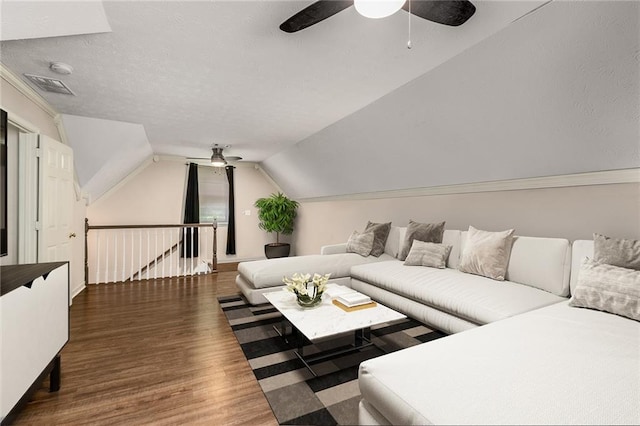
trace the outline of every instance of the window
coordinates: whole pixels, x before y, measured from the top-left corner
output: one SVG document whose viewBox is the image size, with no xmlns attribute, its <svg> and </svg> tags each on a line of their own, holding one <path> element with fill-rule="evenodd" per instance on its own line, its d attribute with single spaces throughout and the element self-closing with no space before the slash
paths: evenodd
<svg viewBox="0 0 640 426">
<path fill-rule="evenodd" d="M 212 223 L 215 219 L 219 223 L 228 221 L 228 190 L 229 186 L 224 168 L 216 168 L 208 166 L 198 166 L 198 173 L 199 198 L 200 210 L 200 223 Z"/>
</svg>

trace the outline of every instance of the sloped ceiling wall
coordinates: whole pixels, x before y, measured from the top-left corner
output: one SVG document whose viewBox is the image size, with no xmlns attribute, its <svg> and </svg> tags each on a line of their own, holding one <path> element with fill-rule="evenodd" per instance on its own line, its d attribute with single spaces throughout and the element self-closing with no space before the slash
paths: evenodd
<svg viewBox="0 0 640 426">
<path fill-rule="evenodd" d="M 0 16 L 0 40 L 15 40 L 48 37 L 52 37 L 111 32 L 111 28 L 107 19 L 103 5 L 101 1 L 68 2 L 18 1 L 3 1 Z"/>
<path fill-rule="evenodd" d="M 639 62 L 640 56 L 640 2 L 555 2 L 528 16 L 449 61 L 361 110 L 265 161 L 262 166 L 292 198 L 307 198 L 508 179 L 546 176 L 636 167 L 640 166 L 639 122 L 640 116 Z"/>
<path fill-rule="evenodd" d="M 74 149 L 74 161 L 78 183 L 85 194 L 89 203 L 93 202 L 122 180 L 153 155 L 152 151 L 143 126 L 138 124 L 91 118 L 64 114 L 62 118 L 69 145 Z"/>
</svg>

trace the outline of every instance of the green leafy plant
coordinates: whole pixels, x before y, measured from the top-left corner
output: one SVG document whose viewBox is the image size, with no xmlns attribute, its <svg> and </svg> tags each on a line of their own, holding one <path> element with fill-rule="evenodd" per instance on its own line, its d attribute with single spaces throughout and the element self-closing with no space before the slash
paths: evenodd
<svg viewBox="0 0 640 426">
<path fill-rule="evenodd" d="M 254 205 L 258 210 L 259 227 L 267 232 L 276 232 L 276 244 L 279 244 L 279 234 L 289 234 L 293 233 L 294 223 L 299 203 L 290 199 L 281 193 L 273 194 L 270 197 L 257 199 Z"/>
</svg>

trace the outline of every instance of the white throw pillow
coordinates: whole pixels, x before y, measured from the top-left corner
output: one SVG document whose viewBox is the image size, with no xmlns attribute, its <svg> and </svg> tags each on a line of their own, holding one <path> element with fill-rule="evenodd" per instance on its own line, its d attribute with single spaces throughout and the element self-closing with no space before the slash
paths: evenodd
<svg viewBox="0 0 640 426">
<path fill-rule="evenodd" d="M 505 279 L 506 272 L 513 242 L 514 229 L 498 232 L 492 232 L 479 230 L 470 225 L 467 235 L 467 238 L 458 269 L 463 272 L 479 275 L 501 281 Z"/>
<path fill-rule="evenodd" d="M 570 306 L 594 309 L 615 314 L 640 321 L 640 271 L 615 266 L 607 264 L 601 264 L 593 260 L 586 258 L 582 262 L 577 284 L 569 304 Z"/>
<path fill-rule="evenodd" d="M 354 230 L 347 242 L 346 253 L 356 253 L 364 257 L 370 256 L 373 246 L 374 242 L 374 233 L 370 232 L 360 233 Z"/>
<path fill-rule="evenodd" d="M 422 266 L 438 268 L 442 269 L 446 267 L 446 263 L 452 248 L 452 246 L 434 243 L 425 242 L 417 240 L 414 240 L 408 255 L 407 256 L 404 265 L 411 266 Z"/>
</svg>

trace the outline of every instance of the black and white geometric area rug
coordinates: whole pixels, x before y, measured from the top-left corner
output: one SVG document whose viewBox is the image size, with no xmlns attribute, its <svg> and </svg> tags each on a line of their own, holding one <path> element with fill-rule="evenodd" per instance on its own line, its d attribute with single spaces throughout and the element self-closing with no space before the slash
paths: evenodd
<svg viewBox="0 0 640 426">
<path fill-rule="evenodd" d="M 235 295 L 217 298 L 252 369 L 276 417 L 280 424 L 331 425 L 350 425 L 357 424 L 358 405 L 360 398 L 357 378 L 359 365 L 362 361 L 445 336 L 445 334 L 428 328 L 412 319 L 372 327 L 371 334 L 374 345 L 357 352 L 343 355 L 311 365 L 319 377 L 315 377 L 294 354 L 294 347 L 277 334 L 273 326 L 279 326 L 282 318 L 281 314 L 269 304 L 251 306 L 242 296 Z M 305 347 L 305 355 L 352 343 L 353 337 L 349 335 Z"/>
</svg>

